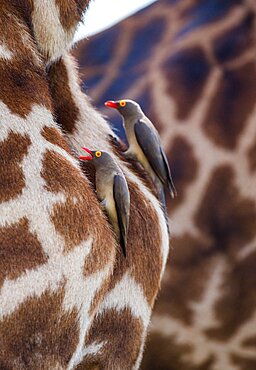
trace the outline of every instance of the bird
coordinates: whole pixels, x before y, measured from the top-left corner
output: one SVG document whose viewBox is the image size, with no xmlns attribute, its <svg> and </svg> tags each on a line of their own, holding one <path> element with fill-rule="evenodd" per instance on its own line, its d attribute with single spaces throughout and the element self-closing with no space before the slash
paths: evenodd
<svg viewBox="0 0 256 370">
<path fill-rule="evenodd" d="M 83 156 L 79 156 L 80 160 L 92 161 L 94 167 L 96 172 L 96 192 L 101 204 L 107 215 L 116 235 L 117 240 L 120 244 L 125 258 L 127 254 L 127 237 L 129 225 L 130 211 L 130 194 L 126 179 L 121 169 L 110 154 L 104 151 L 98 150 L 91 150 L 87 148 L 81 148 L 89 155 Z"/>
<path fill-rule="evenodd" d="M 172 178 L 170 169 L 158 132 L 153 124 L 144 113 L 138 103 L 129 99 L 125 99 L 126 100 L 110 101 L 105 102 L 106 107 L 117 109 L 123 118 L 123 122 L 129 147 L 125 154 L 126 156 L 137 160 L 148 173 L 156 187 L 162 205 L 165 210 L 166 206 L 164 192 L 164 187 L 167 187 L 173 199 L 177 194 Z"/>
</svg>

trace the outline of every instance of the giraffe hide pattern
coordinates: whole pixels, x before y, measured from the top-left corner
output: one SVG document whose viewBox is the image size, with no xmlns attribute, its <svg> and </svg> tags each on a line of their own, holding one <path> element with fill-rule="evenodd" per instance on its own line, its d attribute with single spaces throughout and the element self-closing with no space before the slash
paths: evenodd
<svg viewBox="0 0 256 370">
<path fill-rule="evenodd" d="M 0 369 L 139 369 L 151 313 L 159 288 L 166 262 L 169 248 L 169 239 L 164 216 L 160 206 L 144 177 L 113 148 L 108 135 L 115 135 L 100 114 L 93 108 L 87 96 L 82 93 L 75 63 L 69 52 L 74 33 L 83 12 L 88 7 L 88 0 L 48 0 L 43 2 L 38 0 L 0 0 L 0 78 L 1 82 L 0 97 Z M 125 174 L 131 194 L 131 218 L 128 239 L 128 259 L 123 258 L 110 225 L 104 214 L 96 197 L 93 173 L 90 167 L 81 167 L 77 159 L 82 146 L 105 150 L 111 153 Z"/>
</svg>

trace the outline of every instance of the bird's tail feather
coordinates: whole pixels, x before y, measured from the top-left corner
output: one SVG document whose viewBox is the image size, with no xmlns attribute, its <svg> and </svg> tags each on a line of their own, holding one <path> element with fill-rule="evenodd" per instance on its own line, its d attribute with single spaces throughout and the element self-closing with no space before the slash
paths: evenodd
<svg viewBox="0 0 256 370">
<path fill-rule="evenodd" d="M 169 233 L 170 233 L 169 228 L 168 211 L 167 209 L 165 196 L 164 192 L 164 188 L 163 187 L 159 190 L 158 195 L 159 193 L 159 198 L 164 215 L 166 221 L 168 232 Z"/>
<path fill-rule="evenodd" d="M 174 199 L 177 195 L 177 193 L 176 189 L 172 180 L 168 182 L 168 188 L 172 198 Z"/>
</svg>

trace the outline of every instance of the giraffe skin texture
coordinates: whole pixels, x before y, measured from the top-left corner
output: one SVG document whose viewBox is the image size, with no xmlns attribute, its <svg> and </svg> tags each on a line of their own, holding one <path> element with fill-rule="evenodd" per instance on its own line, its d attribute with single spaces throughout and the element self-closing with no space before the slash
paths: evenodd
<svg viewBox="0 0 256 370">
<path fill-rule="evenodd" d="M 145 176 L 127 162 L 112 144 L 109 138 L 113 133 L 104 119 L 92 106 L 87 96 L 81 91 L 75 63 L 69 51 L 76 27 L 83 11 L 88 7 L 88 1 L 47 0 L 47 2 L 24 0 L 0 0 L 0 78 L 1 82 L 0 97 L 0 369 L 139 369 L 146 335 L 153 306 L 159 289 L 167 258 L 169 247 L 168 233 L 163 212 Z M 97 200 L 92 170 L 88 167 L 81 167 L 77 159 L 81 146 L 103 149 L 111 153 L 125 174 L 131 194 L 131 216 L 127 248 L 127 259 L 123 258 L 111 227 Z"/>
<path fill-rule="evenodd" d="M 92 363 L 99 363 L 102 369 L 136 369 L 140 365 L 146 334 L 146 328 L 149 322 L 151 309 L 156 297 L 166 261 L 168 252 L 168 235 L 162 213 L 159 209 L 159 205 L 149 188 L 145 184 L 145 178 L 137 179 L 133 171 L 130 171 L 131 166 L 118 158 L 122 158 L 119 153 L 116 158 L 122 168 L 127 180 L 130 192 L 131 200 L 130 221 L 128 239 L 128 251 L 127 258 L 123 259 L 121 253 L 115 264 L 114 271 L 109 290 L 97 312 L 97 318 L 93 324 L 84 348 L 85 364 Z M 66 54 L 58 63 L 53 64 L 49 70 L 51 90 L 54 98 L 55 112 L 58 121 L 66 135 L 68 141 L 73 150 L 80 152 L 83 145 L 92 149 L 103 148 L 108 151 L 112 151 L 112 145 L 108 138 L 110 134 L 114 135 L 98 112 L 93 109 L 79 87 L 79 81 L 73 73 L 75 67 L 73 58 Z M 92 180 L 95 188 L 95 180 L 90 168 L 86 167 L 85 171 Z M 158 229 L 154 226 L 156 217 L 160 216 L 161 223 Z M 63 106 L 68 108 L 68 114 L 72 113 L 73 118 L 67 119 Z M 154 210 L 156 206 L 158 211 L 158 216 Z M 82 123 L 88 121 L 88 127 Z M 155 244 L 159 239 L 160 245 Z M 105 139 L 102 134 L 105 130 Z M 133 247 L 129 250 L 130 243 Z M 93 124 L 94 130 L 90 130 Z M 140 190 L 143 190 L 143 198 Z M 118 335 L 120 331 L 124 335 Z M 151 204 L 147 204 L 149 199 Z"/>
<path fill-rule="evenodd" d="M 256 366 L 256 298 L 255 294 L 256 244 L 256 77 L 255 57 L 256 45 L 256 12 L 255 1 L 239 0 L 160 0 L 111 28 L 82 42 L 74 51 L 83 77 L 83 87 L 94 99 L 99 108 L 120 131 L 123 137 L 121 122 L 117 114 L 104 108 L 104 101 L 129 98 L 139 102 L 147 115 L 157 126 L 170 162 L 178 197 L 169 204 L 169 215 L 172 221 L 172 249 L 163 280 L 161 292 L 153 316 L 150 334 L 141 368 L 147 370 L 253 370 Z"/>
</svg>

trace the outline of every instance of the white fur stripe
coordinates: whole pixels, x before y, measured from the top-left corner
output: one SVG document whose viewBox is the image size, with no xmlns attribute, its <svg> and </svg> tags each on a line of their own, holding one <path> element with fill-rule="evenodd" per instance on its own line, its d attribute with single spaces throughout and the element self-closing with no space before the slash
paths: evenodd
<svg viewBox="0 0 256 370">
<path fill-rule="evenodd" d="M 125 273 L 120 282 L 106 295 L 102 304 L 97 314 L 104 314 L 104 311 L 107 310 L 114 309 L 118 311 L 121 311 L 126 308 L 129 308 L 134 316 L 141 319 L 145 328 L 148 326 L 151 310 L 151 309 L 144 295 L 143 289 L 141 287 L 129 273 Z"/>
<path fill-rule="evenodd" d="M 65 278 L 70 279 L 70 278 L 77 279 L 78 286 L 80 286 L 81 276 L 81 267 L 84 263 L 86 257 L 90 252 L 92 244 L 92 240 L 82 243 L 71 252 L 69 254 L 65 255 L 58 253 L 50 259 L 48 263 L 44 264 L 33 270 L 28 271 L 15 280 L 5 280 L 0 295 L 0 318 L 1 318 L 14 312 L 16 308 L 30 297 L 40 297 L 48 288 L 51 292 L 55 292 L 63 283 Z M 79 266 L 76 265 L 79 260 Z M 73 306 L 75 308 L 75 300 Z M 68 309 L 71 309 L 70 304 Z"/>
<path fill-rule="evenodd" d="M 104 346 L 105 342 L 98 343 L 94 342 L 85 349 L 84 349 L 83 353 L 83 357 L 89 354 L 94 354 L 99 353 L 102 347 Z"/>
<path fill-rule="evenodd" d="M 137 356 L 137 360 L 133 368 L 133 370 L 138 370 L 140 366 L 143 356 L 143 352 L 144 350 L 145 344 L 147 333 L 147 328 L 145 328 L 142 335 L 141 345 L 138 357 Z"/>
<path fill-rule="evenodd" d="M 13 56 L 13 54 L 4 44 L 0 44 L 0 59 L 9 60 L 11 60 Z"/>
<path fill-rule="evenodd" d="M 79 342 L 77 347 L 71 359 L 69 364 L 68 369 L 72 369 L 81 362 L 84 356 L 84 340 L 87 333 L 91 324 L 92 317 L 89 314 L 90 307 L 97 290 L 99 290 L 103 282 L 110 273 L 112 264 L 108 264 L 104 269 L 84 279 L 83 284 L 77 285 L 77 279 L 75 275 L 68 280 L 67 286 L 69 293 L 65 297 L 64 305 L 66 310 L 74 305 L 74 301 L 79 306 L 80 316 L 79 321 L 80 327 Z"/>
<path fill-rule="evenodd" d="M 75 27 L 68 31 L 64 29 L 61 23 L 60 18 L 60 13 L 58 8 L 53 0 L 33 0 L 34 8 L 32 14 L 32 20 L 35 37 L 40 50 L 45 57 L 47 57 L 49 62 L 52 62 L 58 59 L 71 47 L 76 27 Z"/>
<path fill-rule="evenodd" d="M 73 356 L 68 366 L 68 370 L 70 370 L 75 369 L 78 364 L 83 360 L 86 355 L 94 355 L 100 353 L 102 348 L 105 344 L 105 342 L 97 343 L 98 342 L 94 342 L 88 346 L 81 351 L 80 353 L 76 354 L 76 356 Z"/>
</svg>

